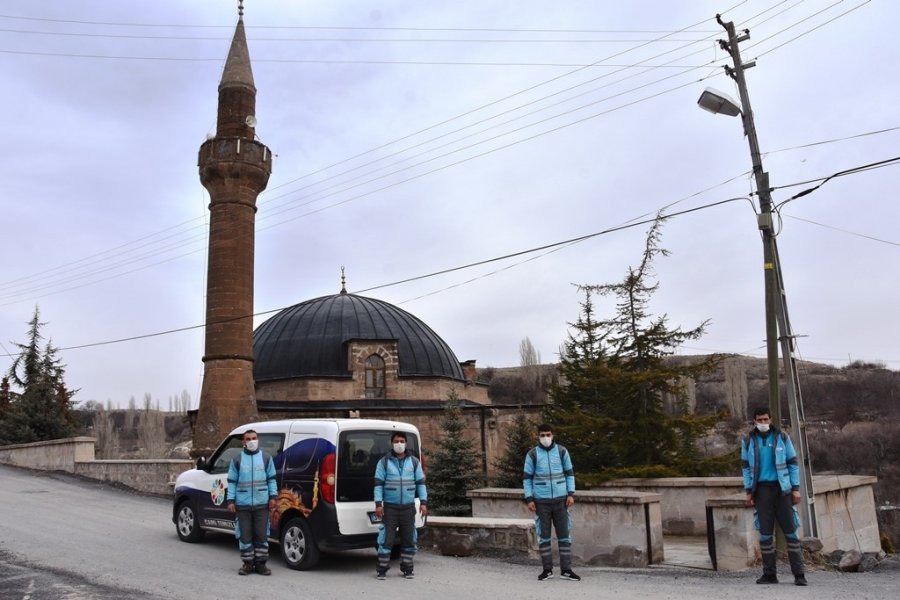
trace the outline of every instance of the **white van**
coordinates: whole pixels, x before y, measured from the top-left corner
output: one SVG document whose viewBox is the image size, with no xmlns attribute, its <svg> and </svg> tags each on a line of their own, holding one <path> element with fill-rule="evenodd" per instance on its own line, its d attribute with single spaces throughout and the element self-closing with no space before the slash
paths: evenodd
<svg viewBox="0 0 900 600">
<path fill-rule="evenodd" d="M 226 504 L 228 465 L 241 452 L 243 432 L 251 428 L 257 432 L 261 449 L 273 457 L 277 475 L 278 496 L 275 509 L 271 515 L 271 541 L 279 543 L 284 561 L 290 568 L 302 570 L 313 568 L 318 561 L 320 551 L 366 548 L 374 548 L 379 524 L 374 512 L 373 478 L 377 462 L 391 449 L 390 436 L 399 430 L 407 435 L 407 451 L 422 460 L 419 430 L 410 424 L 393 421 L 366 419 L 297 419 L 250 423 L 234 429 L 208 460 L 198 458 L 197 467 L 181 474 L 176 480 L 173 503 L 173 518 L 179 538 L 186 542 L 199 542 L 207 531 L 234 533 L 235 521 Z M 417 528 L 424 527 L 416 499 Z"/>
</svg>

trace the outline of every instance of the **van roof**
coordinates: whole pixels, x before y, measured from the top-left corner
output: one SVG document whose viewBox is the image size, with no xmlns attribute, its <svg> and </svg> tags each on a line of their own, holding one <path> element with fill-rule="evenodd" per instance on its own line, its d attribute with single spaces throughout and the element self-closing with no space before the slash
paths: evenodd
<svg viewBox="0 0 900 600">
<path fill-rule="evenodd" d="M 348 418 L 311 418 L 309 419 L 286 419 L 248 423 L 235 428 L 229 435 L 238 434 L 250 429 L 260 432 L 267 432 L 289 430 L 293 424 L 318 424 L 324 429 L 330 429 L 334 431 L 378 428 L 419 433 L 414 425 L 408 423 L 397 421 L 374 419 Z"/>
</svg>

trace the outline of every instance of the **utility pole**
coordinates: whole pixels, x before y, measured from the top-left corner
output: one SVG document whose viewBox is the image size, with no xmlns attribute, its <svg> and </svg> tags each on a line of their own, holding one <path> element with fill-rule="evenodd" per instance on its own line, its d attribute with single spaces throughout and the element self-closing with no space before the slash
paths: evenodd
<svg viewBox="0 0 900 600">
<path fill-rule="evenodd" d="M 728 74 L 738 85 L 742 110 L 741 115 L 744 131 L 749 143 L 760 209 L 758 224 L 763 240 L 763 256 L 768 378 L 768 392 L 770 415 L 774 423 L 781 423 L 781 410 L 779 396 L 778 344 L 777 313 L 778 296 L 772 208 L 768 173 L 763 170 L 761 155 L 745 78 L 744 71 L 755 66 L 755 61 L 744 64 L 741 58 L 738 44 L 750 38 L 747 30 L 737 37 L 733 22 L 724 23 L 717 14 L 717 22 L 724 27 L 728 35 L 728 42 L 720 40 L 720 46 L 731 55 L 734 68 L 725 67 Z"/>
<path fill-rule="evenodd" d="M 749 39 L 749 31 L 745 30 L 737 36 L 733 22 L 724 23 L 718 14 L 716 20 L 728 33 L 728 41 L 719 40 L 720 46 L 732 57 L 734 68 L 726 66 L 726 72 L 736 83 L 740 93 L 742 123 L 748 140 L 759 202 L 758 226 L 762 235 L 764 276 L 769 410 L 773 422 L 781 424 L 781 412 L 779 392 L 778 346 L 781 342 L 790 417 L 801 471 L 800 484 L 803 501 L 799 505 L 802 524 L 808 536 L 817 536 L 817 526 L 814 507 L 814 498 L 805 429 L 793 354 L 793 336 L 790 330 L 779 259 L 773 225 L 771 192 L 768 173 L 764 171 L 744 71 L 755 66 L 755 61 L 743 63 L 738 44 Z"/>
</svg>

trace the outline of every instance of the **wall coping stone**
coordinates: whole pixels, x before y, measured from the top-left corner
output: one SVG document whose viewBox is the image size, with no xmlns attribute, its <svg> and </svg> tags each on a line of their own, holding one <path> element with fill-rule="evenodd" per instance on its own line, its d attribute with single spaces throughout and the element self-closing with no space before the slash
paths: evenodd
<svg viewBox="0 0 900 600">
<path fill-rule="evenodd" d="M 662 494 L 651 492 L 590 490 L 586 491 L 579 490 L 574 493 L 579 503 L 616 504 L 648 504 L 662 501 Z M 468 498 L 480 498 L 523 501 L 524 490 L 514 488 L 479 488 L 467 492 Z"/>
<path fill-rule="evenodd" d="M 534 527 L 534 519 L 518 518 L 480 517 L 463 517 L 441 516 L 434 516 L 428 515 L 426 526 L 492 529 L 497 529 L 513 527 Z"/>
<path fill-rule="evenodd" d="M 35 442 L 8 445 L 0 446 L 0 449 L 6 450 L 23 448 L 70 444 L 74 442 L 79 443 L 95 443 L 96 439 L 92 437 L 82 436 L 78 436 L 79 437 L 65 438 Z"/>
<path fill-rule="evenodd" d="M 718 508 L 731 508 L 735 507 L 742 508 L 740 507 L 751 509 L 751 506 L 747 506 L 746 499 L 746 494 L 742 495 L 737 495 L 718 498 L 713 498 L 707 499 L 705 503 L 707 507 Z"/>
</svg>

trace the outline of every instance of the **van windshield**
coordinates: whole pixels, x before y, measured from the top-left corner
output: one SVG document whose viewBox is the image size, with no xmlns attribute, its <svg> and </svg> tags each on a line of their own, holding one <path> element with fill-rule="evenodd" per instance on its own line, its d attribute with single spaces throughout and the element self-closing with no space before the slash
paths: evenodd
<svg viewBox="0 0 900 600">
<path fill-rule="evenodd" d="M 377 463 L 391 448 L 390 440 L 393 430 L 352 430 L 340 432 L 337 455 L 336 500 L 342 502 L 374 502 L 374 475 Z M 407 452 L 420 459 L 419 440 L 413 432 L 405 432 L 407 437 Z"/>
</svg>

